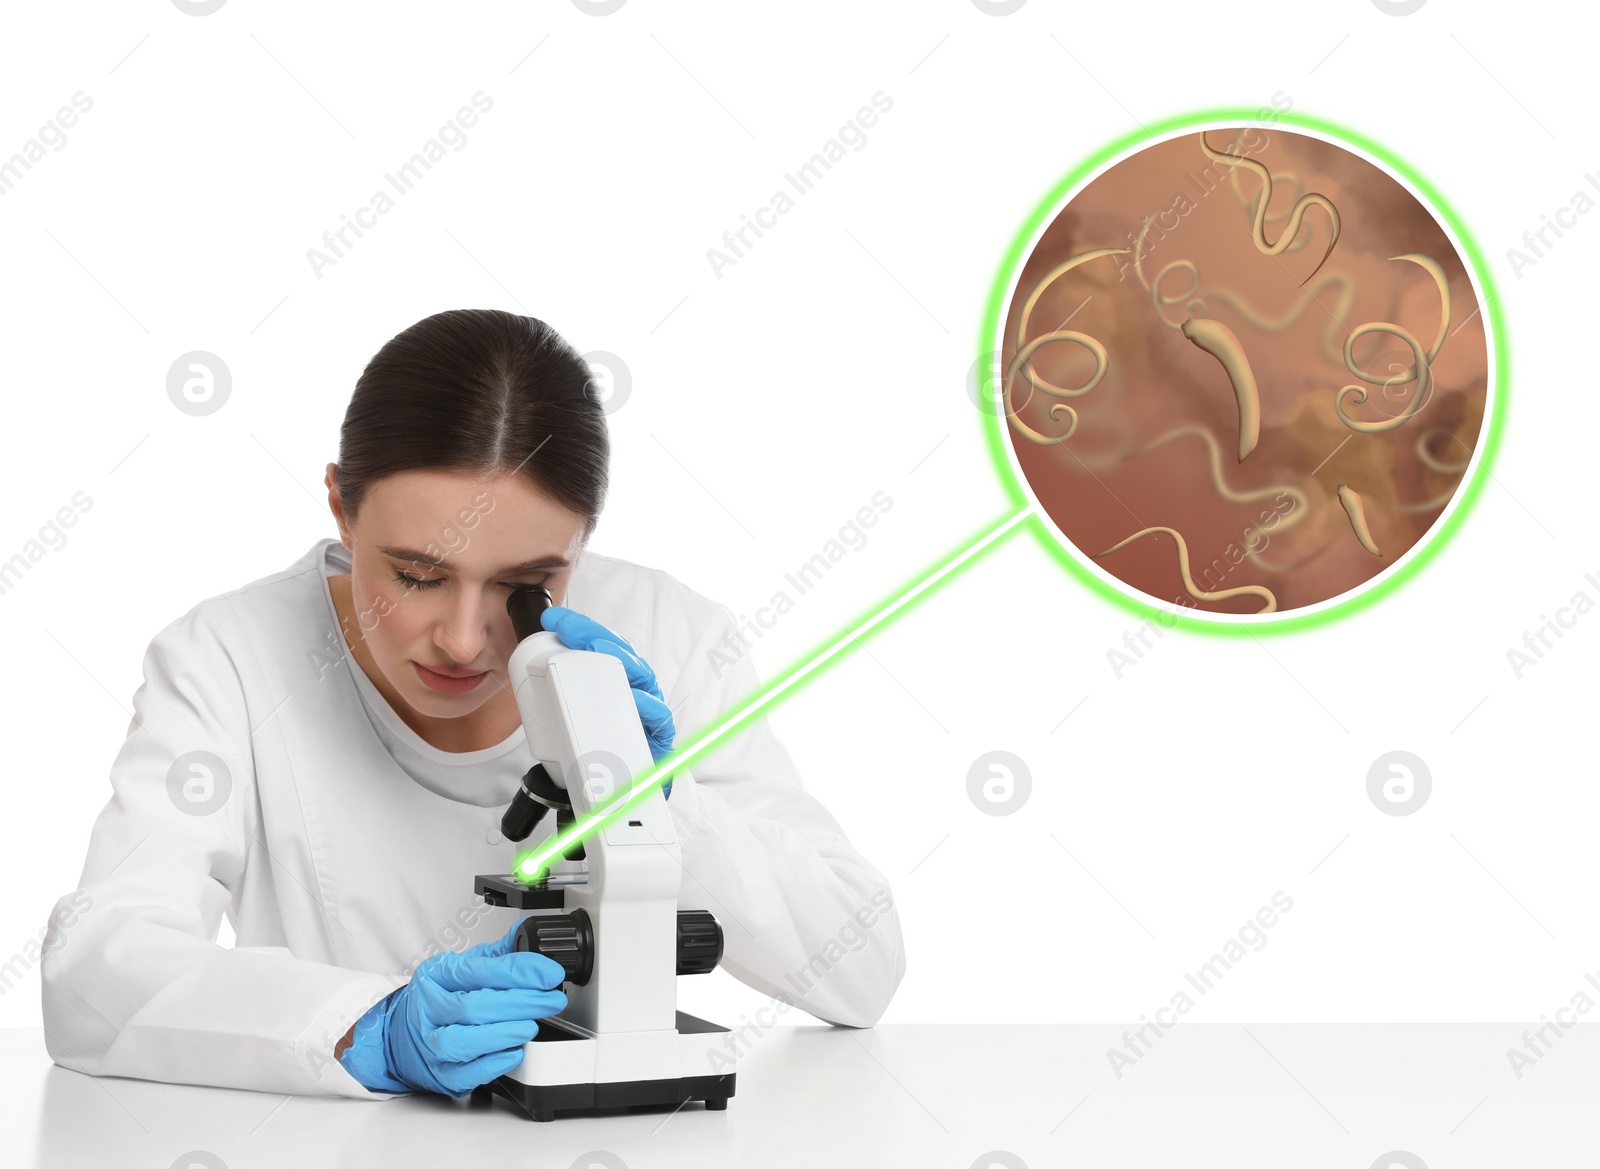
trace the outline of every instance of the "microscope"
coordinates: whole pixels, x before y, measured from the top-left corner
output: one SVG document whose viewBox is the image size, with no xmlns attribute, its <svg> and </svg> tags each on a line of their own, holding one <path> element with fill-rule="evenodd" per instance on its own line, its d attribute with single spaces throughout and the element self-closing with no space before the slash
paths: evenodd
<svg viewBox="0 0 1600 1169">
<path fill-rule="evenodd" d="M 727 1029 L 676 1009 L 676 976 L 713 971 L 722 957 L 722 928 L 710 912 L 677 908 L 682 868 L 674 824 L 660 785 L 536 874 L 477 875 L 474 889 L 488 904 L 530 913 L 514 934 L 516 952 L 536 951 L 563 965 L 568 1006 L 559 1015 L 543 1018 L 518 1067 L 473 1092 L 475 1102 L 504 1097 L 533 1120 L 701 1100 L 708 1110 L 724 1110 L 735 1091 L 736 1053 Z M 506 604 L 519 642 L 508 663 L 510 680 L 535 761 L 503 816 L 501 833 L 511 841 L 523 841 L 552 809 L 557 835 L 627 789 L 655 766 L 623 665 L 613 655 L 568 649 L 540 620 L 553 600 L 542 585 L 514 589 Z"/>
</svg>

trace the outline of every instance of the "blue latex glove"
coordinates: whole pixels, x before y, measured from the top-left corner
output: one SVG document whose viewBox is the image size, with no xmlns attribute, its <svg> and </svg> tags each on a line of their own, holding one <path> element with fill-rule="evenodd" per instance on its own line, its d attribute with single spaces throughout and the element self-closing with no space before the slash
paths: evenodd
<svg viewBox="0 0 1600 1169">
<path fill-rule="evenodd" d="M 560 1013 L 568 1003 L 560 988 L 566 975 L 563 966 L 539 952 L 513 952 L 516 925 L 499 941 L 430 956 L 417 966 L 410 981 L 370 1008 L 355 1025 L 352 1045 L 339 1058 L 343 1067 L 368 1090 L 391 1093 L 420 1090 L 458 1098 L 516 1067 L 523 1058 L 522 1047 L 538 1033 L 537 1019 Z"/>
<path fill-rule="evenodd" d="M 676 736 L 671 710 L 666 704 L 653 670 L 626 640 L 591 618 L 563 606 L 552 606 L 544 610 L 541 621 L 546 630 L 555 632 L 567 648 L 610 654 L 619 659 L 624 666 L 643 728 L 646 732 L 654 761 L 658 763 L 671 752 Z M 672 778 L 668 777 L 662 784 L 664 796 L 670 797 Z"/>
</svg>

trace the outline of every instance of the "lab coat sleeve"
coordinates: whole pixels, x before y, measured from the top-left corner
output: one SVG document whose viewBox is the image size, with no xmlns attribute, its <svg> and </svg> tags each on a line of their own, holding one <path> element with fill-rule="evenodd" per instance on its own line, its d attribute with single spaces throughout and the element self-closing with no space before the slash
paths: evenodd
<svg viewBox="0 0 1600 1169">
<path fill-rule="evenodd" d="M 91 1074 L 252 1089 L 277 1093 L 389 1099 L 364 1088 L 334 1059 L 333 1048 L 354 1020 L 404 980 L 300 959 L 281 946 L 220 946 L 216 941 L 221 915 L 235 904 L 246 865 L 271 865 L 260 834 L 251 731 L 269 712 L 250 709 L 225 629 L 231 613 L 226 597 L 204 602 L 156 634 L 146 654 L 132 722 L 111 768 L 112 795 L 95 822 L 79 889 L 56 902 L 40 959 L 46 1048 L 57 1065 Z"/>
<path fill-rule="evenodd" d="M 901 928 L 888 881 L 850 843 L 836 818 L 804 789 L 794 763 L 762 713 L 675 772 L 669 806 L 676 820 L 684 871 L 679 905 L 711 911 L 725 934 L 722 966 L 744 983 L 832 1024 L 869 1028 L 880 1019 L 904 975 L 905 959 Z M 699 635 L 665 699 L 676 710 L 677 745 L 685 745 L 704 728 L 715 725 L 756 693 L 759 683 L 748 653 L 742 650 L 732 612 L 721 604 Z"/>
</svg>

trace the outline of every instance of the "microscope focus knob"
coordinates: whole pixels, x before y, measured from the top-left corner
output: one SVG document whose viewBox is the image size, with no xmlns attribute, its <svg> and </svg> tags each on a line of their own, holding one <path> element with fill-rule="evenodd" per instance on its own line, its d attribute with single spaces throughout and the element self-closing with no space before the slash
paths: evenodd
<svg viewBox="0 0 1600 1169">
<path fill-rule="evenodd" d="M 542 913 L 528 916 L 519 927 L 514 938 L 514 952 L 538 952 L 560 964 L 566 972 L 566 980 L 581 986 L 588 982 L 593 972 L 594 938 L 591 920 L 582 908 L 567 913 Z"/>
<path fill-rule="evenodd" d="M 719 924 L 710 912 L 702 910 L 679 910 L 677 916 L 677 961 L 676 974 L 681 975 L 708 973 L 716 968 L 722 955 L 723 937 Z"/>
</svg>

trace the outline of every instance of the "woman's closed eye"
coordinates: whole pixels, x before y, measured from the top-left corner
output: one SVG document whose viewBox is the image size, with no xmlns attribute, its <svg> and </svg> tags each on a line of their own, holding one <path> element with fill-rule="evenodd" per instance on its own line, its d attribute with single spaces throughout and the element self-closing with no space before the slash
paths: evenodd
<svg viewBox="0 0 1600 1169">
<path fill-rule="evenodd" d="M 394 578 L 407 589 L 420 590 L 432 588 L 442 584 L 446 578 L 423 579 L 414 577 L 406 573 L 397 571 Z M 546 584 L 546 581 L 534 582 L 516 581 L 518 582 L 501 582 L 503 586 L 512 589 L 525 588 L 532 584 Z"/>
</svg>

